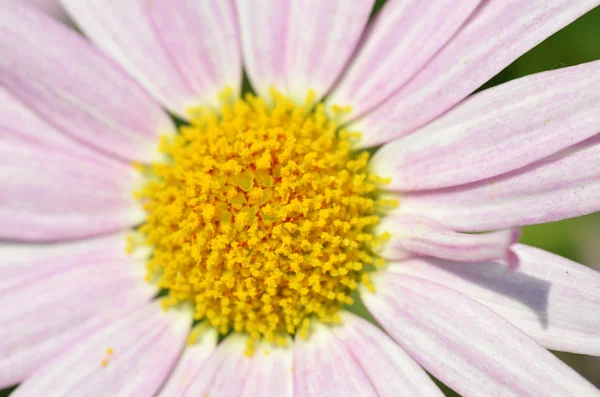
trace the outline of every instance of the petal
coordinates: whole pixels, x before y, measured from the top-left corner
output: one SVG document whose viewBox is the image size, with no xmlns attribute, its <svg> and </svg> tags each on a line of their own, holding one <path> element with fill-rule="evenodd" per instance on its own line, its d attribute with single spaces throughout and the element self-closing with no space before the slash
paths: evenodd
<svg viewBox="0 0 600 397">
<path fill-rule="evenodd" d="M 364 139 L 359 143 L 363 147 L 376 146 L 410 132 L 432 120 L 462 100 L 520 56 L 549 36 L 600 4 L 598 0 L 513 0 L 509 1 L 488 1 L 481 5 L 461 29 L 443 49 L 438 52 L 412 80 L 373 112 L 352 127 L 363 132 Z"/>
<path fill-rule="evenodd" d="M 389 189 L 407 191 L 448 187 L 481 180 L 520 168 L 586 139 L 600 132 L 600 62 L 591 62 L 586 64 L 525 77 L 484 91 L 469 98 L 439 119 L 418 131 L 388 144 L 375 154 L 372 164 L 377 173 L 383 176 L 393 176 Z"/>
<path fill-rule="evenodd" d="M 38 9 L 43 12 L 61 21 L 66 22 L 69 20 L 64 9 L 60 4 L 60 0 L 24 0 L 31 4 Z"/>
<path fill-rule="evenodd" d="M 83 154 L 87 158 L 92 159 L 96 163 L 100 163 L 112 169 L 121 174 L 121 178 L 131 176 L 131 168 L 113 158 L 95 150 L 89 146 L 76 141 L 67 135 L 53 127 L 29 109 L 10 92 L 4 88 L 0 86 L 0 102 L 2 106 L 0 110 L 0 145 L 5 142 L 14 143 L 39 147 L 40 151 L 46 148 L 59 149 L 69 153 Z"/>
<path fill-rule="evenodd" d="M 144 281 L 143 259 L 125 254 L 125 235 L 120 234 L 87 241 L 46 246 L 21 244 L 0 244 L 0 364 L 0 388 L 18 383 L 28 377 L 48 361 L 109 321 L 149 301 L 158 291 L 155 287 Z"/>
<path fill-rule="evenodd" d="M 157 159 L 158 135 L 172 131 L 174 127 L 170 119 L 139 85 L 127 76 L 125 72 L 100 53 L 75 32 L 46 16 L 9 1 L 0 12 L 0 28 L 4 32 L 0 37 L 0 83 L 41 118 L 73 138 L 122 159 L 146 162 Z M 76 62 L 72 60 L 73 54 L 77 54 Z"/>
<path fill-rule="evenodd" d="M 39 145 L 48 147 L 68 149 L 72 151 L 84 150 L 85 146 L 79 144 L 75 141 L 69 138 L 44 121 L 28 108 L 11 93 L 3 87 L 0 87 L 0 103 L 2 103 L 0 110 L 0 142 L 4 142 L 8 141 L 34 145 Z"/>
<path fill-rule="evenodd" d="M 491 262 L 474 264 L 443 261 L 432 258 L 399 262 L 391 267 L 390 271 L 412 275 L 436 282 L 458 291 L 487 306 L 526 333 L 543 346 L 552 349 L 600 356 L 600 298 L 598 294 L 600 290 L 600 273 L 556 255 L 526 245 L 515 245 L 514 250 L 518 257 L 520 267 L 513 271 L 507 271 L 504 264 Z"/>
<path fill-rule="evenodd" d="M 600 134 L 595 137 L 521 169 L 487 180 L 457 187 L 402 195 L 400 208 L 396 211 L 407 214 L 426 214 L 428 218 L 457 230 L 468 231 L 481 231 L 555 221 L 600 211 L 600 167 L 598 163 L 600 156 Z"/>
<path fill-rule="evenodd" d="M 160 387 L 167 377 L 180 354 L 191 324 L 191 312 L 171 310 L 165 313 L 157 301 L 140 309 L 125 318 L 101 330 L 58 357 L 28 379 L 13 393 L 13 397 L 28 396 L 109 396 L 113 397 L 152 396 Z"/>
<path fill-rule="evenodd" d="M 130 167 L 120 164 L 99 163 L 96 157 L 73 153 L 62 150 L 0 141 L 0 172 L 3 182 L 3 192 L 0 196 L 0 238 L 39 241 L 53 241 L 98 235 L 124 229 L 135 225 L 144 219 L 144 212 L 132 196 L 141 181 L 141 176 Z"/>
<path fill-rule="evenodd" d="M 343 312 L 342 317 L 343 326 L 333 328 L 334 335 L 343 342 L 345 346 L 366 373 L 380 397 L 415 396 L 440 396 L 444 395 L 420 366 L 382 331 L 367 321 L 348 312 Z"/>
<path fill-rule="evenodd" d="M 269 95 L 269 89 L 272 85 L 281 91 L 285 91 L 286 53 L 289 30 L 292 1 L 285 0 L 268 3 L 268 8 L 264 2 L 261 7 L 254 3 L 242 0 L 236 2 L 236 7 L 240 32 L 240 38 L 245 70 L 254 89 L 260 95 L 265 96 Z"/>
<path fill-rule="evenodd" d="M 452 37 L 480 2 L 479 0 L 468 0 L 458 2 L 447 0 L 433 2 L 390 0 L 384 6 L 370 27 L 364 42 L 337 87 L 328 98 L 329 103 L 341 105 L 350 105 L 353 110 L 352 117 L 356 118 L 371 110 L 408 82 L 443 45 Z"/>
<path fill-rule="evenodd" d="M 193 328 L 188 339 L 188 344 L 185 348 L 182 355 L 173 372 L 158 395 L 158 397 L 178 397 L 182 396 L 198 370 L 203 366 L 215 349 L 218 339 L 218 335 L 216 329 L 211 327 L 207 327 L 206 324 L 200 324 Z"/>
<path fill-rule="evenodd" d="M 270 396 L 285 397 L 293 397 L 293 354 L 292 343 L 290 339 L 288 346 L 283 347 L 275 346 L 270 346 L 265 343 L 260 343 L 252 358 L 251 366 L 240 397 Z"/>
<path fill-rule="evenodd" d="M 250 367 L 251 359 L 244 352 L 246 348 L 246 342 L 247 338 L 241 334 L 233 333 L 220 343 L 217 348 L 202 367 L 197 368 L 182 397 L 192 397 L 209 395 L 212 396 L 239 396 L 243 389 Z"/>
<path fill-rule="evenodd" d="M 490 309 L 450 289 L 429 281 L 409 276 L 386 273 L 374 278 L 377 294 L 363 293 L 364 301 L 370 311 L 389 334 L 418 362 L 434 376 L 465 397 L 486 395 L 505 396 L 599 396 L 599 391 L 573 370 Z"/>
<path fill-rule="evenodd" d="M 355 1 L 351 8 L 342 0 L 321 1 L 315 0 L 292 1 L 288 0 L 260 4 L 238 0 L 237 6 L 245 64 L 252 85 L 259 94 L 266 96 L 271 86 L 288 93 L 297 100 L 304 100 L 309 90 L 314 90 L 318 98 L 322 97 L 331 87 L 344 68 L 357 44 L 366 24 L 374 2 L 370 0 Z"/>
<path fill-rule="evenodd" d="M 240 54 L 238 49 L 237 32 L 233 7 L 228 1 L 202 1 L 186 0 L 174 2 L 163 0 L 131 0 L 124 3 L 118 0 L 62 0 L 65 8 L 80 27 L 95 43 L 113 57 L 164 105 L 180 117 L 186 118 L 188 107 L 202 105 L 214 99 L 228 85 L 239 93 L 242 76 Z"/>
<path fill-rule="evenodd" d="M 227 87 L 231 88 L 236 95 L 240 94 L 242 82 L 242 66 L 241 51 L 238 39 L 238 28 L 234 6 L 231 1 L 189 0 L 174 1 L 164 0 L 149 0 L 145 9 L 156 35 L 176 71 L 171 73 L 179 71 L 194 93 L 190 100 L 195 104 L 219 104 L 218 95 Z M 155 70 L 146 75 L 147 80 L 154 82 L 156 78 Z M 121 13 L 122 2 L 118 2 L 119 13 Z M 166 85 L 165 90 L 171 92 L 172 88 Z M 80 0 L 75 0 L 71 3 L 81 4 Z M 98 3 L 105 7 L 105 0 Z M 135 45 L 141 37 L 136 37 Z M 138 66 L 145 67 L 145 63 Z"/>
<path fill-rule="evenodd" d="M 332 396 L 378 396 L 377 392 L 358 362 L 352 356 L 341 341 L 337 339 L 327 326 L 315 323 L 307 341 L 300 337 L 295 338 L 294 351 L 294 397 Z"/>
<path fill-rule="evenodd" d="M 377 253 L 387 259 L 395 260 L 418 256 L 430 256 L 458 261 L 475 262 L 494 260 L 507 260 L 515 268 L 517 264 L 515 255 L 510 250 L 520 237 L 520 232 L 517 228 L 482 234 L 461 234 L 426 218 L 412 215 L 393 215 L 383 218 L 377 226 L 378 233 L 385 232 L 390 233 L 390 239 L 381 246 Z"/>
</svg>

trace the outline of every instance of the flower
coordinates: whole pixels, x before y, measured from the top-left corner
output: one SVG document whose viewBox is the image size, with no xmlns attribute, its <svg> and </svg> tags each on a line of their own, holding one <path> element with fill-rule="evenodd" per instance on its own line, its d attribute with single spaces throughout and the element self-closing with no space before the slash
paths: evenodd
<svg viewBox="0 0 600 397">
<path fill-rule="evenodd" d="M 389 1 L 365 31 L 373 2 L 311 1 L 122 1 L 64 0 L 64 7 L 97 49 L 76 32 L 25 6 L 9 0 L 0 11 L 2 109 L 1 171 L 3 190 L 0 200 L 1 277 L 0 387 L 22 382 L 14 396 L 239 396 L 442 395 L 423 368 L 463 395 L 599 395 L 599 391 L 544 348 L 600 355 L 600 274 L 570 261 L 518 242 L 518 227 L 591 213 L 600 209 L 600 61 L 522 78 L 468 97 L 475 89 L 532 46 L 597 5 L 599 1 Z M 341 307 L 352 302 L 356 289 L 382 329 Z M 242 87 L 242 61 L 257 96 L 232 99 Z M 162 107 L 190 123 L 177 128 Z M 166 296 L 153 300 L 160 288 L 167 288 Z"/>
</svg>

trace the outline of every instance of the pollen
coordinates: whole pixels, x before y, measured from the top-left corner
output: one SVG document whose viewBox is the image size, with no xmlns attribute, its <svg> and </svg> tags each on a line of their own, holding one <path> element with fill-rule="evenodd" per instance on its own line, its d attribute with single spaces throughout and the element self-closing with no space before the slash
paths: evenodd
<svg viewBox="0 0 600 397">
<path fill-rule="evenodd" d="M 272 100 L 267 101 L 250 94 L 238 99 L 223 94 L 221 109 L 191 109 L 190 125 L 180 127 L 179 134 L 161 141 L 161 150 L 169 161 L 154 164 L 147 170 L 148 182 L 136 195 L 147 213 L 147 221 L 137 230 L 153 252 L 147 264 L 147 277 L 169 292 L 162 302 L 168 307 L 184 302 L 193 302 L 196 319 L 204 319 L 224 334 L 232 331 L 248 333 L 251 338 L 284 343 L 294 334 L 306 335 L 312 318 L 328 323 L 339 322 L 339 308 L 353 303 L 352 293 L 361 283 L 370 285 L 367 269 L 380 263 L 371 252 L 371 245 L 382 241 L 370 232 L 390 205 L 384 200 L 378 200 L 377 191 L 386 181 L 368 173 L 369 153 L 352 151 L 352 140 L 357 134 L 339 127 L 335 117 L 329 117 L 323 104 L 313 105 L 314 94 L 308 94 L 306 103 L 299 105 L 273 91 Z"/>
</svg>

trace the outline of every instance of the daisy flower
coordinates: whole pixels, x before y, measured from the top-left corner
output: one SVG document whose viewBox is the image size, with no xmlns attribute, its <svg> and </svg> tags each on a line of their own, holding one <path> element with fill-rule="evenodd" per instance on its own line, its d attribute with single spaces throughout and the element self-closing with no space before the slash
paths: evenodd
<svg viewBox="0 0 600 397">
<path fill-rule="evenodd" d="M 597 389 L 545 349 L 600 355 L 600 274 L 568 260 L 518 243 L 519 227 L 600 211 L 600 61 L 529 76 L 471 95 L 477 88 L 534 45 L 600 4 L 598 0 L 389 1 L 369 23 L 373 0 L 352 1 L 62 0 L 63 7 L 87 38 L 19 1 L 8 0 L 0 10 L 1 157 L 0 232 L 0 387 L 21 383 L 12 396 L 441 396 L 427 371 L 463 396 L 599 396 Z M 380 327 L 352 312 L 362 301 Z M 255 93 L 241 95 L 244 70 Z"/>
</svg>

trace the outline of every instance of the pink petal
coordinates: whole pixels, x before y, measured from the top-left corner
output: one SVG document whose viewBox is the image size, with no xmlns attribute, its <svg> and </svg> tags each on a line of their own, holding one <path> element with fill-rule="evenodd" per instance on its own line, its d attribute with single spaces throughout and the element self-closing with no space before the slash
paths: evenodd
<svg viewBox="0 0 600 397">
<path fill-rule="evenodd" d="M 241 51 L 238 39 L 238 28 L 234 6 L 231 1 L 189 0 L 172 1 L 166 0 L 148 0 L 144 10 L 152 25 L 153 31 L 176 70 L 165 70 L 165 73 L 180 73 L 193 92 L 192 100 L 194 104 L 219 104 L 218 96 L 227 87 L 231 88 L 236 95 L 240 94 L 242 81 L 242 66 Z M 150 81 L 156 81 L 156 71 L 152 70 L 144 76 Z M 123 5 L 119 2 L 118 10 L 120 14 Z M 166 85 L 164 89 L 170 92 L 172 87 Z M 99 2 L 104 8 L 105 1 Z M 139 64 L 141 69 L 146 64 Z M 81 3 L 76 0 L 71 3 Z M 136 37 L 136 42 L 141 38 Z"/>
<path fill-rule="evenodd" d="M 132 168 L 125 164 L 73 139 L 50 125 L 29 109 L 11 93 L 0 86 L 0 102 L 2 106 L 0 110 L 0 145 L 5 142 L 38 147 L 40 151 L 46 148 L 58 149 L 68 153 L 83 155 L 88 159 L 115 171 L 115 179 L 132 179 Z"/>
<path fill-rule="evenodd" d="M 399 212 L 418 215 L 426 214 L 428 218 L 457 230 L 468 231 L 481 231 L 555 221 L 600 211 L 600 167 L 598 163 L 600 156 L 600 135 L 599 135 L 545 159 L 515 171 L 487 180 L 457 187 L 402 195 Z"/>
<path fill-rule="evenodd" d="M 239 396 L 243 389 L 251 364 L 251 360 L 244 352 L 246 348 L 246 337 L 238 333 L 234 333 L 221 342 L 202 367 L 197 368 L 182 397 L 211 396 Z"/>
<path fill-rule="evenodd" d="M 294 397 L 339 396 L 379 396 L 357 360 L 353 358 L 342 342 L 336 338 L 327 326 L 320 324 L 315 324 L 307 341 L 297 336 L 294 347 Z"/>
<path fill-rule="evenodd" d="M 68 17 L 65 11 L 60 4 L 60 0 L 22 0 L 32 5 L 41 11 L 63 22 L 68 22 Z M 12 0 L 1 0 L 4 2 L 10 1 Z"/>
<path fill-rule="evenodd" d="M 420 366 L 382 331 L 367 321 L 348 312 L 343 312 L 342 317 L 343 326 L 333 328 L 334 335 L 339 338 L 365 372 L 380 397 L 415 396 L 440 396 L 444 395 Z"/>
<path fill-rule="evenodd" d="M 217 344 L 218 336 L 216 329 L 201 324 L 197 330 L 192 330 L 192 333 L 200 331 L 200 332 L 193 344 L 186 345 L 182 355 L 173 372 L 170 376 L 158 395 L 158 397 L 181 397 L 191 382 L 194 376 L 203 366 L 215 349 Z"/>
<path fill-rule="evenodd" d="M 173 129 L 172 122 L 147 94 L 123 71 L 100 53 L 75 32 L 46 16 L 13 2 L 8 2 L 0 12 L 0 28 L 4 32 L 0 37 L 0 51 L 3 55 L 0 64 L 0 83 L 10 91 L 24 104 L 49 124 L 77 140 L 122 159 L 145 162 L 157 159 L 157 137 L 162 133 L 170 133 Z M 77 54 L 77 60 L 73 60 L 73 54 Z"/>
<path fill-rule="evenodd" d="M 329 103 L 341 105 L 351 105 L 353 110 L 351 116 L 355 118 L 371 110 L 408 82 L 425 64 L 456 32 L 480 2 L 479 0 L 454 1 L 448 0 L 429 2 L 418 0 L 390 0 L 385 5 L 369 28 L 369 32 L 358 53 L 337 87 L 328 99 Z"/>
<path fill-rule="evenodd" d="M 519 267 L 514 271 L 507 271 L 504 264 L 491 262 L 474 264 L 443 261 L 432 258 L 428 259 L 403 261 L 391 266 L 390 271 L 411 275 L 430 280 L 454 289 L 487 306 L 547 348 L 552 349 L 600 356 L 600 273 L 556 255 L 526 245 L 515 245 L 514 250 L 519 258 Z"/>
<path fill-rule="evenodd" d="M 565 396 L 599 396 L 598 390 L 574 371 L 493 311 L 455 291 L 429 281 L 409 276 L 385 273 L 375 279 L 376 294 L 366 293 L 362 297 L 370 311 L 389 334 L 418 362 L 433 375 L 463 396 Z"/>
<path fill-rule="evenodd" d="M 125 236 L 120 234 L 81 242 L 46 246 L 19 244 L 0 244 L 0 329 L 0 388 L 21 382 L 48 361 L 102 326 L 134 308 L 146 303 L 159 291 L 144 280 L 143 261 L 125 253 Z"/>
<path fill-rule="evenodd" d="M 4 142 L 8 141 L 57 148 L 67 149 L 74 151 L 85 150 L 86 146 L 83 146 L 54 128 L 30 110 L 12 94 L 3 87 L 0 87 L 0 103 L 2 103 L 2 107 L 0 107 L 0 142 Z"/>
<path fill-rule="evenodd" d="M 131 168 L 124 165 L 97 161 L 97 157 L 74 153 L 59 149 L 53 149 L 11 142 L 0 142 L 0 173 L 3 177 L 2 193 L 0 199 L 0 238 L 39 241 L 52 241 L 91 236 L 121 230 L 135 225 L 144 219 L 144 212 L 132 196 L 140 181 L 140 176 Z"/>
<path fill-rule="evenodd" d="M 281 91 L 285 91 L 286 77 L 286 53 L 289 30 L 292 1 L 288 0 L 274 1 L 260 7 L 251 2 L 241 0 L 236 2 L 241 44 L 245 69 L 255 91 L 262 96 L 268 96 L 271 85 Z"/>
<path fill-rule="evenodd" d="M 263 96 L 268 95 L 271 85 L 302 102 L 310 89 L 314 89 L 318 99 L 329 90 L 344 68 L 356 46 L 366 24 L 373 5 L 373 0 L 356 0 L 350 8 L 343 0 L 320 1 L 314 0 L 293 1 L 288 0 L 259 4 L 242 0 L 237 0 L 237 5 L 245 63 L 250 80 L 255 90 Z"/>
<path fill-rule="evenodd" d="M 411 215 L 392 215 L 384 218 L 377 226 L 378 232 L 390 232 L 390 240 L 383 244 L 377 254 L 387 259 L 395 260 L 418 256 L 430 256 L 458 261 L 475 262 L 494 260 L 507 260 L 513 268 L 517 266 L 516 256 L 510 250 L 520 237 L 520 232 L 517 228 L 482 234 L 468 234 L 458 233 L 444 226 L 423 217 Z"/>
<path fill-rule="evenodd" d="M 386 145 L 373 158 L 373 169 L 380 175 L 393 177 L 392 182 L 387 188 L 395 190 L 417 190 L 448 187 L 481 180 L 520 168 L 586 139 L 600 132 L 600 61 L 529 76 L 486 90 L 471 97 L 434 122 L 420 130 Z"/>
<path fill-rule="evenodd" d="M 113 397 L 152 396 L 166 379 L 180 354 L 191 324 L 191 312 L 164 311 L 157 302 L 139 309 L 125 318 L 102 329 L 57 358 L 30 377 L 12 395 L 16 397 L 25 396 L 109 396 Z"/>
<path fill-rule="evenodd" d="M 555 32 L 559 30 L 599 4 L 599 0 L 555 0 L 551 2 L 544 0 L 513 0 L 511 1 L 488 1 L 481 5 L 462 28 L 452 39 L 410 82 L 378 108 L 359 122 L 353 128 L 362 131 L 364 138 L 359 144 L 363 147 L 377 146 L 412 131 L 439 116 L 466 97 L 524 53 Z"/>
<path fill-rule="evenodd" d="M 242 76 L 240 54 L 238 48 L 236 23 L 233 7 L 228 1 L 199 1 L 187 0 L 172 2 L 161 0 L 131 0 L 124 2 L 117 0 L 63 0 L 64 5 L 71 16 L 87 35 L 134 76 L 164 105 L 180 117 L 187 118 L 187 108 L 217 101 L 216 96 L 228 85 L 238 93 L 240 88 Z"/>
<path fill-rule="evenodd" d="M 283 347 L 276 347 L 263 343 L 259 344 L 253 357 L 250 369 L 247 375 L 243 390 L 239 397 L 271 396 L 284 397 L 293 397 L 293 365 L 292 344 L 291 340 L 289 346 Z"/>
</svg>

